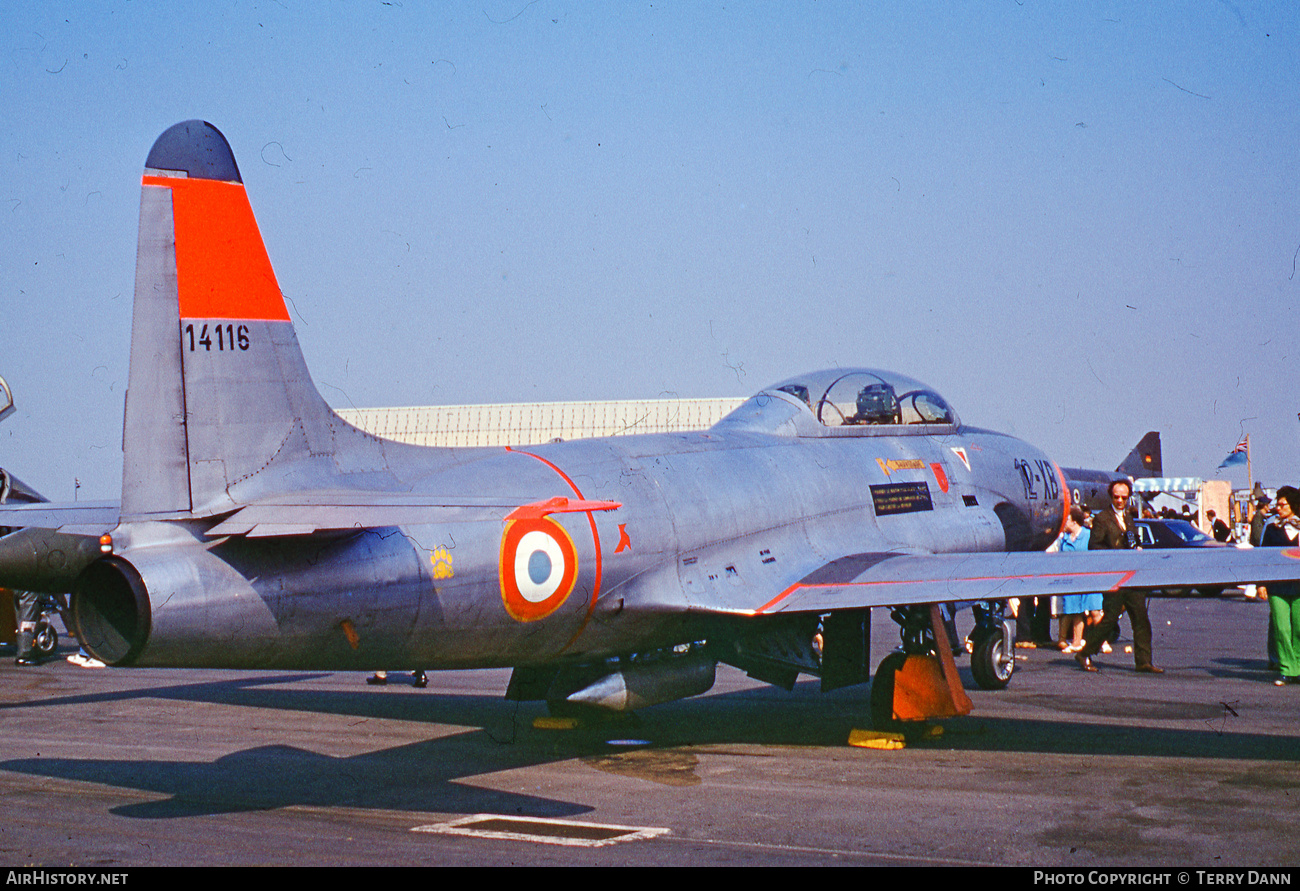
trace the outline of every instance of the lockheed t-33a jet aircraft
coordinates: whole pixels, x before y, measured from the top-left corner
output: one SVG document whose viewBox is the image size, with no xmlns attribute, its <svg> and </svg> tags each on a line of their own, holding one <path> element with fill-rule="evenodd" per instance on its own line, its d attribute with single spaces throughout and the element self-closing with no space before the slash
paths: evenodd
<svg viewBox="0 0 1300 891">
<path fill-rule="evenodd" d="M 354 670 L 513 667 L 508 697 L 622 711 L 704 693 L 722 661 L 771 683 L 791 686 L 800 672 L 819 677 L 825 690 L 868 681 L 871 607 L 890 607 L 903 644 L 878 667 L 872 705 L 884 719 L 918 719 L 968 712 L 939 603 L 975 602 L 974 674 L 985 687 L 1005 685 L 1014 663 L 1000 604 L 1009 597 L 1129 588 L 1152 589 L 1300 578 L 1300 551 L 1285 549 L 1098 552 L 1071 556 L 1042 553 L 1060 529 L 1070 501 L 1060 468 L 1041 451 L 1015 438 L 965 425 L 940 395 L 915 379 L 879 370 L 839 369 L 803 374 L 764 389 L 709 430 L 498 448 L 430 448 L 385 441 L 342 422 L 313 386 L 230 148 L 219 130 L 192 120 L 167 129 L 150 150 L 143 178 L 120 507 L 34 504 L 0 509 L 0 526 L 25 527 L 0 540 L 0 585 L 70 592 L 76 634 L 89 652 L 110 665 Z"/>
</svg>

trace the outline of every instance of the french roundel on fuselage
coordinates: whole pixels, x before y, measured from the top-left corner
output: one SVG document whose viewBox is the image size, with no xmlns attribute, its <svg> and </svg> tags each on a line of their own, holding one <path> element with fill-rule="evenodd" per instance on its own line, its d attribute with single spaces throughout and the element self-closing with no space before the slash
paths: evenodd
<svg viewBox="0 0 1300 891">
<path fill-rule="evenodd" d="M 518 621 L 536 621 L 554 613 L 572 591 L 577 580 L 578 558 L 573 541 L 563 527 L 546 517 L 511 519 L 503 532 L 499 568 L 500 584 L 503 602 L 508 613 Z"/>
</svg>

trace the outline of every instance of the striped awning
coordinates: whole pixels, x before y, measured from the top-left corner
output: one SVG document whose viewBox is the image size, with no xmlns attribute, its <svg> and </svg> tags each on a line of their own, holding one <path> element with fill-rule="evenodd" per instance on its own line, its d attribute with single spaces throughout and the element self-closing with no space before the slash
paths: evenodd
<svg viewBox="0 0 1300 891">
<path fill-rule="evenodd" d="M 1203 484 L 1202 478 L 1161 478 L 1139 478 L 1134 481 L 1134 490 L 1138 492 L 1197 492 Z"/>
</svg>

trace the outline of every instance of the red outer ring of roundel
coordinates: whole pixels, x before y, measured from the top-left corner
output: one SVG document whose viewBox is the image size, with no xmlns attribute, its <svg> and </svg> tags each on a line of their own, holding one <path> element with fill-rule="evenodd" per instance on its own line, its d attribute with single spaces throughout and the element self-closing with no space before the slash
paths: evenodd
<svg viewBox="0 0 1300 891">
<path fill-rule="evenodd" d="M 566 530 L 553 521 L 545 517 L 509 520 L 502 534 L 499 568 L 500 587 L 505 608 L 514 619 L 524 622 L 540 620 L 552 614 L 567 598 L 575 586 L 578 567 L 576 548 Z M 520 591 L 515 575 L 515 566 L 518 549 L 524 536 L 534 531 L 543 533 L 555 541 L 562 556 L 561 580 L 557 589 L 545 599 L 536 602 L 526 599 Z"/>
</svg>

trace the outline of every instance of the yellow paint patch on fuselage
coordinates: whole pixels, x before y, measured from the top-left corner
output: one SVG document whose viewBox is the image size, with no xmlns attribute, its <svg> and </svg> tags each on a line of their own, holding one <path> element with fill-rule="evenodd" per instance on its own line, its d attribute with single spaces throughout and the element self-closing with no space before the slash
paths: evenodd
<svg viewBox="0 0 1300 891">
<path fill-rule="evenodd" d="M 437 580 L 448 579 L 454 577 L 453 559 L 447 548 L 440 546 L 430 554 L 433 578 Z"/>
</svg>

